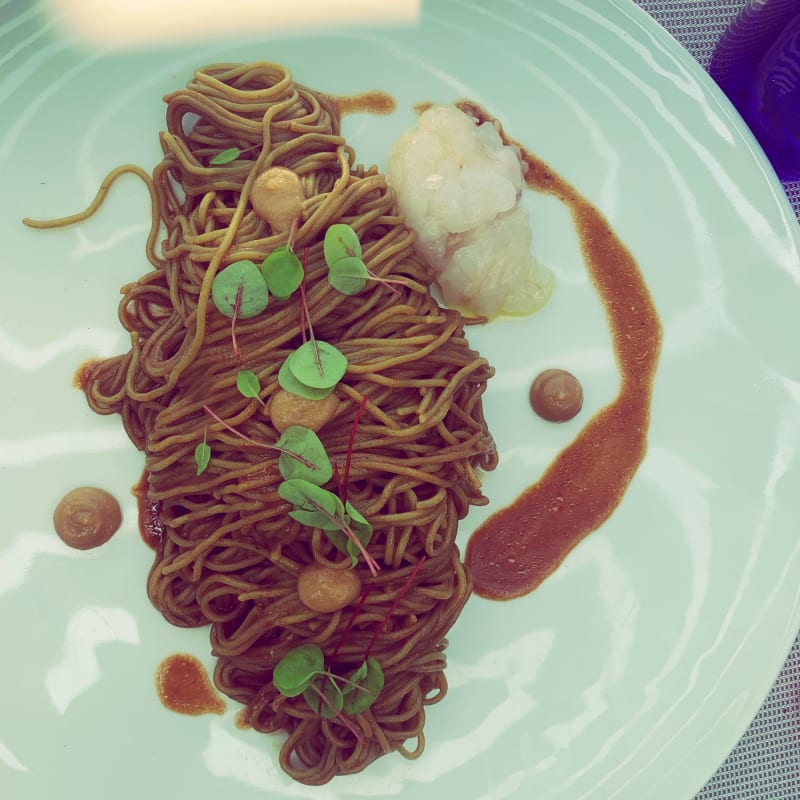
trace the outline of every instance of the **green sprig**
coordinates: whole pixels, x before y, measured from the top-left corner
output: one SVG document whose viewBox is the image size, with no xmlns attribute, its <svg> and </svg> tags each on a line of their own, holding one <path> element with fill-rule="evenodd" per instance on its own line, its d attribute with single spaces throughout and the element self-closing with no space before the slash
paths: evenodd
<svg viewBox="0 0 800 800">
<path fill-rule="evenodd" d="M 266 283 L 258 267 L 251 260 L 242 260 L 231 264 L 216 274 L 212 284 L 212 299 L 217 309 L 228 318 L 233 317 L 236 312 L 240 318 L 251 318 L 262 312 L 268 305 L 269 294 Z"/>
<path fill-rule="evenodd" d="M 359 555 L 363 557 L 372 574 L 376 575 L 380 568 L 378 564 L 366 549 L 372 537 L 373 528 L 363 515 L 349 502 L 345 504 L 336 494 L 304 479 L 286 479 L 278 486 L 279 496 L 296 507 L 288 513 L 294 519 L 302 524 L 324 530 L 331 543 L 340 551 L 349 556 L 354 567 L 357 563 Z"/>
<path fill-rule="evenodd" d="M 287 247 L 280 247 L 273 251 L 262 263 L 261 271 L 270 293 L 279 299 L 285 299 L 292 295 L 299 287 L 303 279 L 304 272 L 302 264 L 293 251 Z"/>
<path fill-rule="evenodd" d="M 198 477 L 205 471 L 209 464 L 211 456 L 211 448 L 207 443 L 207 427 L 204 431 L 203 441 L 196 446 L 194 453 L 195 461 L 197 466 L 197 470 L 196 474 Z"/>
<path fill-rule="evenodd" d="M 237 159 L 241 154 L 241 150 L 237 147 L 232 147 L 221 151 L 210 160 L 208 164 L 216 166 L 227 164 Z"/>
<path fill-rule="evenodd" d="M 340 676 L 326 669 L 322 650 L 315 644 L 304 644 L 293 649 L 278 663 L 273 671 L 273 683 L 278 691 L 286 697 L 290 698 L 302 695 L 311 709 L 325 718 L 333 718 L 343 711 L 349 714 L 361 713 L 370 707 L 384 687 L 384 676 L 379 662 L 372 656 L 367 657 L 359 667 L 348 675 Z"/>
</svg>

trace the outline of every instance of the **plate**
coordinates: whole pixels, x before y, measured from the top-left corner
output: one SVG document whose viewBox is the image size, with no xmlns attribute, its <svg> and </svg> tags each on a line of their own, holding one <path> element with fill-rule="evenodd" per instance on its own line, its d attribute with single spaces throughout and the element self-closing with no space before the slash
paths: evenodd
<svg viewBox="0 0 800 800">
<path fill-rule="evenodd" d="M 795 522 L 800 438 L 800 324 L 800 239 L 796 222 L 769 165 L 731 107 L 689 56 L 643 12 L 627 0 L 507 0 L 495 3 L 439 0 L 423 3 L 419 24 L 275 35 L 110 54 L 68 41 L 40 6 L 4 3 L 0 157 L 4 286 L 0 298 L 0 364 L 3 394 L 0 440 L 4 526 L 0 541 L 4 652 L 0 674 L 0 781 L 7 796 L 27 800 L 53 795 L 68 785 L 75 796 L 232 798 L 440 797 L 623 800 L 682 800 L 699 790 L 748 725 L 782 664 L 800 622 L 800 543 Z M 601 209 L 640 263 L 666 333 L 655 386 L 648 454 L 618 510 L 533 595 L 503 604 L 473 598 L 450 635 L 448 698 L 428 711 L 426 753 L 415 763 L 388 756 L 361 773 L 314 790 L 288 781 L 277 766 L 278 739 L 236 729 L 233 703 L 225 716 L 182 717 L 161 707 L 154 688 L 155 666 L 171 652 L 192 652 L 211 668 L 206 632 L 173 629 L 148 604 L 143 587 L 151 555 L 139 540 L 133 495 L 142 465 L 116 418 L 95 417 L 70 382 L 80 362 L 127 348 L 116 318 L 119 286 L 146 271 L 147 192 L 133 179 L 118 184 L 100 214 L 81 226 L 45 233 L 24 229 L 20 217 L 61 215 L 84 207 L 111 166 L 129 161 L 151 168 L 158 159 L 164 93 L 185 84 L 193 68 L 217 60 L 284 62 L 299 81 L 328 92 L 389 91 L 398 102 L 396 114 L 349 116 L 343 129 L 363 161 L 384 165 L 392 141 L 414 120 L 414 103 L 472 98 L 496 113 L 511 134 L 544 159 Z M 557 293 L 542 314 L 471 330 L 472 340 L 498 368 L 485 402 L 503 464 L 484 484 L 495 509 L 511 501 L 615 394 L 619 383 L 604 313 L 584 269 L 571 221 L 558 202 L 528 193 L 537 255 L 557 272 Z M 63 547 L 51 530 L 51 512 L 66 490 L 81 484 L 102 485 L 123 500 L 124 527 L 107 546 L 84 554 Z M 527 405 L 527 386 L 538 370 L 555 364 L 581 376 L 586 410 L 574 421 L 557 427 L 535 419 Z M 476 509 L 460 530 L 462 544 L 486 513 Z"/>
</svg>

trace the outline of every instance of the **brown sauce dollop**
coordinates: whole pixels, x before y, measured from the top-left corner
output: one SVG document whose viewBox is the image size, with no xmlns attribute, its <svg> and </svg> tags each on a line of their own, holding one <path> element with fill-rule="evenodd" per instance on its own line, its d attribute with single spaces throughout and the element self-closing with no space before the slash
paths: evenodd
<svg viewBox="0 0 800 800">
<path fill-rule="evenodd" d="M 574 418 L 581 410 L 583 402 L 583 392 L 581 384 L 574 375 L 562 369 L 548 369 L 539 374 L 532 383 L 529 396 L 531 407 L 539 416 L 548 421 L 555 422 L 564 422 Z"/>
<path fill-rule="evenodd" d="M 54 527 L 59 537 L 70 547 L 83 550 L 95 548 L 107 542 L 120 527 L 122 519 L 121 509 L 116 499 L 105 490 L 95 487 L 81 487 L 68 492 L 56 507 L 53 517 Z"/>
<path fill-rule="evenodd" d="M 165 707 L 178 713 L 195 716 L 208 713 L 223 714 L 226 709 L 226 705 L 213 685 L 201 662 L 192 655 L 181 653 L 169 656 L 160 663 L 156 672 L 156 687 L 159 698 Z"/>
<path fill-rule="evenodd" d="M 662 334 L 657 312 L 635 259 L 599 211 L 547 165 L 504 134 L 500 125 L 478 105 L 460 102 L 459 107 L 475 119 L 495 123 L 506 142 L 517 146 L 528 167 L 525 180 L 530 188 L 558 197 L 567 207 L 573 217 L 587 269 L 606 310 L 622 384 L 617 398 L 595 415 L 581 431 L 577 438 L 559 454 L 541 479 L 523 492 L 511 505 L 496 512 L 473 534 L 467 546 L 466 560 L 472 572 L 476 594 L 493 599 L 508 599 L 530 593 L 556 569 L 573 547 L 610 517 L 617 507 L 646 452 L 651 399 Z"/>
</svg>

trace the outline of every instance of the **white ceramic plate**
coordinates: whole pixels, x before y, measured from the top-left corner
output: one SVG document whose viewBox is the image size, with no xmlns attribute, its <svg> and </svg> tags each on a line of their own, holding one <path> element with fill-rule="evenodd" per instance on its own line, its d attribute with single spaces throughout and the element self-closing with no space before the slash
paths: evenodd
<svg viewBox="0 0 800 800">
<path fill-rule="evenodd" d="M 800 402 L 800 264 L 798 226 L 766 162 L 732 110 L 689 56 L 629 0 L 539 0 L 486 2 L 424 2 L 420 25 L 395 29 L 350 29 L 333 34 L 220 42 L 121 55 L 99 54 L 68 44 L 39 7 L 0 2 L 0 192 L 2 237 L 0 470 L 3 522 L 0 545 L 3 657 L 0 663 L 0 783 L 4 797 L 26 800 L 51 796 L 244 800 L 269 797 L 536 798 L 540 800 L 686 800 L 699 790 L 748 725 L 781 665 L 800 622 L 800 548 L 796 520 Z M 380 87 L 396 96 L 399 110 L 392 117 L 348 117 L 345 129 L 364 161 L 384 164 L 391 142 L 413 120 L 413 103 L 470 97 L 488 106 L 515 135 L 597 203 L 639 260 L 663 320 L 665 340 L 655 391 L 649 453 L 619 510 L 532 596 L 503 605 L 473 598 L 451 634 L 449 698 L 428 713 L 426 753 L 417 763 L 387 756 L 362 774 L 315 790 L 291 783 L 276 766 L 277 739 L 235 729 L 232 703 L 226 716 L 184 717 L 164 710 L 154 691 L 154 670 L 162 658 L 175 651 L 193 651 L 210 667 L 206 633 L 173 629 L 149 606 L 143 587 L 151 555 L 139 540 L 131 490 L 143 461 L 128 443 L 117 418 L 96 418 L 70 382 L 82 360 L 127 348 L 116 318 L 118 287 L 148 269 L 142 253 L 147 223 L 146 191 L 131 178 L 118 185 L 100 215 L 80 227 L 45 234 L 22 228 L 20 217 L 66 214 L 84 206 L 109 168 L 129 160 L 150 168 L 158 159 L 164 93 L 185 83 L 194 67 L 212 61 L 261 59 L 285 62 L 300 82 L 342 94 Z M 497 508 L 536 478 L 594 411 L 613 398 L 618 382 L 602 308 L 585 274 L 568 214 L 554 201 L 527 195 L 535 216 L 535 251 L 559 273 L 553 302 L 536 318 L 494 324 L 472 336 L 498 368 L 486 405 L 504 463 L 485 485 Z M 89 554 L 70 551 L 51 532 L 51 512 L 64 491 L 81 484 L 103 485 L 124 501 L 124 529 L 106 546 Z M 570 424 L 548 427 L 527 409 L 527 385 L 539 369 L 553 364 L 573 370 L 586 386 L 586 413 Z M 462 542 L 484 515 L 474 512 L 463 529 Z"/>
</svg>

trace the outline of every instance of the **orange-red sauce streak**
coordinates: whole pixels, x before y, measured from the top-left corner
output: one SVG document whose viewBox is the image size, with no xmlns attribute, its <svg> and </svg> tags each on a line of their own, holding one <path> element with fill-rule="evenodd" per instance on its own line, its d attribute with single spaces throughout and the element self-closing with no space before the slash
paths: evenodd
<svg viewBox="0 0 800 800">
<path fill-rule="evenodd" d="M 157 668 L 156 677 L 156 687 L 160 700 L 165 707 L 175 712 L 195 716 L 208 713 L 223 714 L 226 709 L 226 705 L 212 684 L 201 662 L 190 654 L 173 654 L 162 661 Z"/>
<path fill-rule="evenodd" d="M 652 389 L 663 334 L 657 313 L 636 261 L 601 213 L 546 164 L 520 146 L 523 159 L 528 164 L 527 185 L 533 189 L 558 197 L 569 209 L 574 220 L 586 266 L 606 310 L 621 378 L 621 390 L 614 401 L 594 415 L 575 440 L 559 454 L 540 480 L 522 493 L 511 505 L 495 513 L 471 536 L 465 558 L 472 571 L 476 594 L 493 599 L 509 599 L 530 593 L 560 564 L 572 548 L 604 522 L 617 507 L 646 452 Z M 480 120 L 493 120 L 475 104 L 463 103 L 460 108 Z"/>
</svg>

